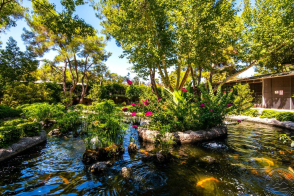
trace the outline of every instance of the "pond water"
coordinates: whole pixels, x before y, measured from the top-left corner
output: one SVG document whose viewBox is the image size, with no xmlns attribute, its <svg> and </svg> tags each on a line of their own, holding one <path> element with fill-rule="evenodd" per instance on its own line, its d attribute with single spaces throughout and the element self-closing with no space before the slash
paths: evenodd
<svg viewBox="0 0 294 196">
<path fill-rule="evenodd" d="M 139 152 L 133 157 L 129 156 L 127 148 L 130 138 L 130 134 L 136 134 L 136 130 L 130 127 L 124 139 L 124 146 L 126 150 L 122 157 L 106 172 L 102 174 L 93 174 L 88 171 L 89 165 L 85 165 L 82 161 L 82 155 L 85 150 L 85 145 L 83 139 L 70 136 L 64 138 L 48 137 L 47 143 L 35 147 L 23 154 L 0 164 L 0 195 L 294 195 L 294 175 L 291 171 L 294 166 L 294 151 L 289 144 L 284 144 L 278 140 L 280 134 L 288 131 L 266 125 L 243 122 L 238 125 L 228 125 L 228 135 L 227 139 L 209 141 L 196 145 L 184 145 L 171 147 L 171 152 L 174 157 L 173 161 L 167 164 L 158 164 L 151 162 L 143 162 L 141 158 L 143 153 Z M 133 171 L 133 179 L 129 181 L 123 179 L 120 172 L 123 167 L 131 167 Z M 153 145 L 138 143 L 140 149 L 149 152 L 156 150 Z"/>
</svg>

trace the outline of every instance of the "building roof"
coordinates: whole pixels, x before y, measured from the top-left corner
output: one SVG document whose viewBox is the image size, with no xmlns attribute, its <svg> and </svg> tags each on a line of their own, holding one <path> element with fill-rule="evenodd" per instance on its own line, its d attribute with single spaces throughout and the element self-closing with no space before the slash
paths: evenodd
<svg viewBox="0 0 294 196">
<path fill-rule="evenodd" d="M 294 71 L 288 71 L 290 72 L 285 72 L 274 74 L 267 74 L 255 76 L 244 78 L 232 80 L 231 80 L 226 83 L 239 82 L 246 81 L 259 80 L 267 78 L 272 78 L 279 77 L 290 76 L 294 75 Z"/>
</svg>

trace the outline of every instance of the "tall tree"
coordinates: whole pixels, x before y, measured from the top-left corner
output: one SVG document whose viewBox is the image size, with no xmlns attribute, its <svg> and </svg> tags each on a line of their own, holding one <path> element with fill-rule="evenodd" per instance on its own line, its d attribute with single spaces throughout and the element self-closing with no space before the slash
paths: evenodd
<svg viewBox="0 0 294 196">
<path fill-rule="evenodd" d="M 34 76 L 33 78 L 32 73 L 33 72 L 37 69 L 39 62 L 36 58 L 37 57 L 29 46 L 25 52 L 21 51 L 19 47 L 18 48 L 17 43 L 11 36 L 8 41 L 5 49 L 1 49 L 0 52 L 0 78 L 1 86 L 6 85 L 4 84 L 12 83 L 15 81 L 30 81 L 34 80 Z"/>
<path fill-rule="evenodd" d="M 72 105 L 72 100 L 71 98 L 78 83 L 81 79 L 82 85 L 82 92 L 80 96 L 81 103 L 83 99 L 88 86 L 89 72 L 94 69 L 94 67 L 102 64 L 110 55 L 110 53 L 106 54 L 104 48 L 106 44 L 102 37 L 97 36 L 97 33 L 94 28 L 86 23 L 76 15 L 74 15 L 75 7 L 83 3 L 83 1 L 65 0 L 61 1 L 64 10 L 60 13 L 55 10 L 55 6 L 46 0 L 33 0 L 33 15 L 26 18 L 31 31 L 25 30 L 23 37 L 23 39 L 34 47 L 35 52 L 41 56 L 46 52 L 52 50 L 57 51 L 58 54 L 53 61 L 47 61 L 52 67 L 62 74 L 63 81 L 63 91 L 70 101 L 68 105 Z M 68 69 L 72 83 L 68 90 L 66 83 Z M 58 65 L 63 64 L 62 67 Z"/>
</svg>

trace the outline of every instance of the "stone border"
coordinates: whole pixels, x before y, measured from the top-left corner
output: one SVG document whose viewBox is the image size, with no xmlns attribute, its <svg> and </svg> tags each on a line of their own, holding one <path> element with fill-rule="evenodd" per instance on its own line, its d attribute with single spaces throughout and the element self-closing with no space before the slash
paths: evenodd
<svg viewBox="0 0 294 196">
<path fill-rule="evenodd" d="M 183 144 L 196 143 L 208 140 L 210 140 L 226 136 L 227 134 L 227 127 L 223 125 L 224 126 L 214 127 L 208 130 L 191 131 L 191 130 L 183 132 L 180 132 L 166 133 L 163 139 L 164 140 L 172 139 L 174 141 L 179 144 Z M 144 142 L 155 143 L 157 138 L 159 134 L 159 131 L 154 130 L 150 130 L 146 128 L 138 128 L 138 132 L 139 138 L 143 140 Z"/>
<path fill-rule="evenodd" d="M 271 125 L 283 128 L 288 128 L 286 129 L 294 130 L 294 122 L 290 121 L 279 121 L 276 119 L 263 118 L 257 117 L 241 116 L 229 115 L 225 117 L 227 118 L 225 119 L 230 120 L 239 120 L 244 121 L 255 122 L 265 124 Z"/>
<path fill-rule="evenodd" d="M 28 149 L 45 141 L 46 141 L 47 137 L 46 131 L 42 130 L 40 133 L 40 136 L 38 136 L 22 138 L 17 142 L 6 148 L 0 149 L 0 162 L 12 157 Z"/>
</svg>

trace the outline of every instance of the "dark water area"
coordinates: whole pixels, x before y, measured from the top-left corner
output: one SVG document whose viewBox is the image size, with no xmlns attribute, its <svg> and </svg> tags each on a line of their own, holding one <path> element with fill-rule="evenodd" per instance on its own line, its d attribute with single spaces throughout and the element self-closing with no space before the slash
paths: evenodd
<svg viewBox="0 0 294 196">
<path fill-rule="evenodd" d="M 178 195 L 294 195 L 294 175 L 291 171 L 294 167 L 294 162 L 293 158 L 294 152 L 289 143 L 285 144 L 279 140 L 279 134 L 287 133 L 287 130 L 260 124 L 243 122 L 237 125 L 228 125 L 228 138 L 206 142 L 196 145 L 185 145 L 169 147 L 174 158 L 170 163 L 162 164 L 151 162 L 142 162 L 143 153 L 150 153 L 160 150 L 153 145 L 138 142 L 139 151 L 135 156 L 130 157 L 127 149 L 131 134 L 136 135 L 137 131 L 130 126 L 124 139 L 125 154 L 104 173 L 94 174 L 87 170 L 90 165 L 85 165 L 82 161 L 82 156 L 86 148 L 82 137 L 74 137 L 70 135 L 66 138 L 48 137 L 47 143 L 37 146 L 10 160 L 0 163 L 0 195 Z M 129 180 L 122 179 L 121 171 L 122 167 L 131 167 L 133 172 L 133 179 Z"/>
</svg>

